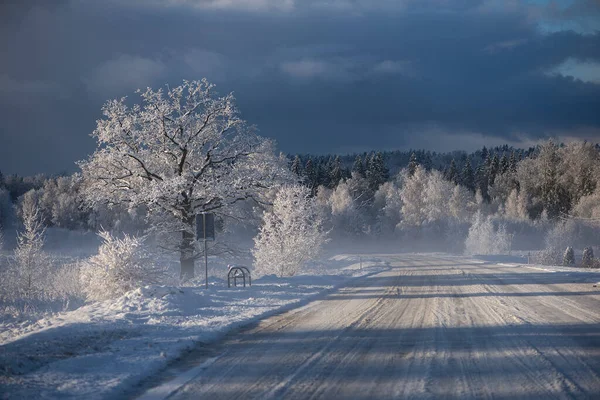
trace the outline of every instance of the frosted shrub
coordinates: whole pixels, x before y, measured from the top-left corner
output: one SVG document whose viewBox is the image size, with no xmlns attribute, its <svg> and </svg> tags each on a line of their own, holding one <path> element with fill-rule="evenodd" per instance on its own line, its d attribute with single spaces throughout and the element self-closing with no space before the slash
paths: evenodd
<svg viewBox="0 0 600 400">
<path fill-rule="evenodd" d="M 571 244 L 579 242 L 577 232 L 577 227 L 574 221 L 569 220 L 564 222 L 558 222 L 548 230 L 544 238 L 545 246 L 544 250 L 538 252 L 534 258 L 534 262 L 546 265 L 564 265 L 566 253 L 563 249 L 571 247 Z"/>
<path fill-rule="evenodd" d="M 587 247 L 583 250 L 582 261 L 582 265 L 586 267 L 592 267 L 594 264 L 594 257 L 593 250 L 591 247 Z"/>
<path fill-rule="evenodd" d="M 569 246 L 570 247 L 567 247 L 563 256 L 563 265 L 568 266 L 573 265 L 575 262 L 574 252 L 573 248 Z"/>
<path fill-rule="evenodd" d="M 568 220 L 570 221 L 556 223 L 547 233 L 545 239 L 545 248 L 552 250 L 555 252 L 562 252 L 565 248 L 578 243 L 579 241 L 577 237 L 577 227 L 574 221 Z"/>
<path fill-rule="evenodd" d="M 468 254 L 506 254 L 511 250 L 512 235 L 508 234 L 504 225 L 500 225 L 496 230 L 491 219 L 483 217 L 481 213 L 477 213 L 474 217 L 465 243 L 465 252 Z"/>
<path fill-rule="evenodd" d="M 160 283 L 166 276 L 168 270 L 156 266 L 152 259 L 143 246 L 144 238 L 125 235 L 120 239 L 105 231 L 98 233 L 105 242 L 100 246 L 98 254 L 82 262 L 80 276 L 87 300 L 98 301 L 117 297 L 132 289 L 146 285 Z"/>
<path fill-rule="evenodd" d="M 547 248 L 534 254 L 532 258 L 533 263 L 545 265 L 559 265 L 562 260 L 561 252 L 556 248 Z"/>
<path fill-rule="evenodd" d="M 255 268 L 257 275 L 275 274 L 280 277 L 296 275 L 305 263 L 316 258 L 326 240 L 326 234 L 323 230 L 323 222 L 318 210 L 315 199 L 310 197 L 310 189 L 303 186 L 295 185 L 293 186 L 285 186 L 280 189 L 273 204 L 273 208 L 264 214 L 264 223 L 255 239 L 255 247 L 252 252 L 255 259 Z"/>
<path fill-rule="evenodd" d="M 18 234 L 17 243 L 13 258 L 9 265 L 6 278 L 9 283 L 12 299 L 39 300 L 45 300 L 52 291 L 50 279 L 50 261 L 43 249 L 45 229 L 39 209 L 36 202 L 22 202 L 20 213 L 24 227 L 23 231 Z"/>
<path fill-rule="evenodd" d="M 72 305 L 74 300 L 78 303 L 85 299 L 86 295 L 84 291 L 85 286 L 80 278 L 80 273 L 81 263 L 69 263 L 58 267 L 52 277 L 54 292 L 54 297 L 62 301 L 63 309 L 66 310 Z"/>
</svg>

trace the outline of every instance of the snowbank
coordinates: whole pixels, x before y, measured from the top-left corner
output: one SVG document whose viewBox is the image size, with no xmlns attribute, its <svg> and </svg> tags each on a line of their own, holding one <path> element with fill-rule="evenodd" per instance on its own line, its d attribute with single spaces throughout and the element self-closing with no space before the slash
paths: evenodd
<svg viewBox="0 0 600 400">
<path fill-rule="evenodd" d="M 320 268 L 328 270 L 326 275 L 304 275 L 282 279 L 269 276 L 254 281 L 252 287 L 228 289 L 226 281 L 212 280 L 207 291 L 202 286 L 182 287 L 148 286 L 131 291 L 117 299 L 87 305 L 71 312 L 59 314 L 31 323 L 0 323 L 0 391 L 5 398 L 40 398 L 73 397 L 90 399 L 97 398 L 108 398 L 124 394 L 142 380 L 164 368 L 166 364 L 199 344 L 215 340 L 230 330 L 267 316 L 304 303 L 354 277 L 377 272 L 385 268 L 383 262 L 372 257 L 359 268 L 351 257 L 341 257 Z"/>
</svg>

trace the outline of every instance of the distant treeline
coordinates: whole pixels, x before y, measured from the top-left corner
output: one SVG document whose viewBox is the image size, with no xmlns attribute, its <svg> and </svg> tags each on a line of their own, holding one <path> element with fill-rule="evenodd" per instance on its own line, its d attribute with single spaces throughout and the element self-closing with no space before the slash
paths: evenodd
<svg viewBox="0 0 600 400">
<path fill-rule="evenodd" d="M 479 187 L 483 193 L 487 193 L 486 188 L 489 182 L 493 182 L 493 175 L 504 171 L 508 168 L 514 169 L 519 161 L 535 153 L 536 147 L 525 149 L 504 145 L 489 148 L 485 146 L 480 149 L 470 153 L 463 151 L 441 152 L 422 150 L 367 152 L 342 155 L 331 154 L 323 155 L 299 154 L 290 154 L 290 168 L 298 175 L 305 177 L 309 186 L 315 187 L 322 186 L 330 188 L 336 187 L 340 180 L 350 178 L 352 172 L 357 172 L 365 176 L 384 176 L 386 181 L 392 179 L 403 169 L 416 164 L 420 165 L 428 171 L 435 170 L 441 171 L 446 179 L 474 190 Z M 383 170 L 383 174 L 374 170 Z"/>
</svg>

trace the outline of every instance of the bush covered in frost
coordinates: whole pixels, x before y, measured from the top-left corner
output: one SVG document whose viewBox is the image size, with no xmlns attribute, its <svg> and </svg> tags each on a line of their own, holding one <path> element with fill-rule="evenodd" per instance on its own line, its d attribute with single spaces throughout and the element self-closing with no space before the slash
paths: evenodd
<svg viewBox="0 0 600 400">
<path fill-rule="evenodd" d="M 571 265 L 575 264 L 575 252 L 571 246 L 570 246 L 565 250 L 565 254 L 563 254 L 563 265 Z"/>
<path fill-rule="evenodd" d="M 590 267 L 594 266 L 594 257 L 593 250 L 591 247 L 587 247 L 583 250 L 582 261 L 582 265 L 586 267 Z"/>
<path fill-rule="evenodd" d="M 150 284 L 159 284 L 167 277 L 167 269 L 156 265 L 144 245 L 144 238 L 131 236 L 126 234 L 119 238 L 103 230 L 99 235 L 105 241 L 100 247 L 97 254 L 82 262 L 80 276 L 81 280 L 84 285 L 84 290 L 87 300 L 98 301 L 117 297 L 133 289 Z"/>
<path fill-rule="evenodd" d="M 573 265 L 575 262 L 574 249 L 570 246 L 568 247 L 567 247 L 563 256 L 563 265 L 568 266 Z"/>
</svg>

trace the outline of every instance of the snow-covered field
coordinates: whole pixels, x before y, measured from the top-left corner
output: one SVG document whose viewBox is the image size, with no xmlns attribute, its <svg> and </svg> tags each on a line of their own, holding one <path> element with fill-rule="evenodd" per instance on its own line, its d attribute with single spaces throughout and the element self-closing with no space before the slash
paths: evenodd
<svg viewBox="0 0 600 400">
<path fill-rule="evenodd" d="M 126 393 L 143 379 L 159 371 L 170 362 L 186 353 L 199 343 L 214 341 L 230 330 L 266 316 L 303 303 L 355 277 L 374 273 L 386 268 L 386 262 L 374 257 L 360 259 L 355 256 L 339 255 L 321 264 L 311 273 L 285 279 L 268 276 L 254 281 L 251 288 L 227 288 L 227 281 L 212 279 L 208 291 L 199 280 L 197 286 L 176 287 L 150 286 L 131 291 L 118 299 L 90 304 L 73 311 L 54 315 L 34 322 L 0 321 L 0 398 L 54 398 L 58 397 L 95 398 L 111 398 Z"/>
</svg>

